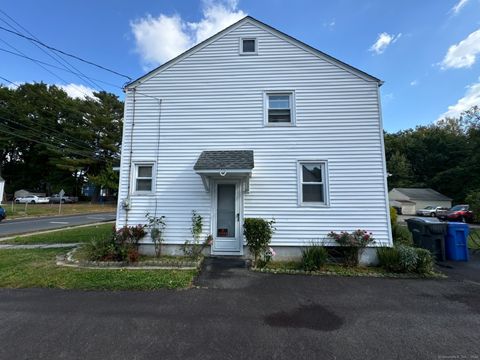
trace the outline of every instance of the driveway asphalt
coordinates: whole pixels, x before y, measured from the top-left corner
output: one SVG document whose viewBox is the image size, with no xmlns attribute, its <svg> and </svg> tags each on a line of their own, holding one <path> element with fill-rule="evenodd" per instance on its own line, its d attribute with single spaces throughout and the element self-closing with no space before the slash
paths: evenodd
<svg viewBox="0 0 480 360">
<path fill-rule="evenodd" d="M 79 225 L 109 221 L 113 221 L 116 217 L 116 213 L 91 213 L 89 214 L 42 217 L 9 220 L 0 221 L 0 238 L 7 236 L 33 232 L 38 231 L 55 229 Z"/>
<path fill-rule="evenodd" d="M 222 259 L 209 259 L 201 276 L 197 279 L 195 288 L 177 291 L 125 292 L 69 291 L 46 289 L 0 290 L 0 359 L 306 359 L 478 359 L 480 355 L 480 285 L 452 278 L 445 280 L 422 280 L 279 275 L 249 272 L 240 261 L 230 266 Z"/>
</svg>

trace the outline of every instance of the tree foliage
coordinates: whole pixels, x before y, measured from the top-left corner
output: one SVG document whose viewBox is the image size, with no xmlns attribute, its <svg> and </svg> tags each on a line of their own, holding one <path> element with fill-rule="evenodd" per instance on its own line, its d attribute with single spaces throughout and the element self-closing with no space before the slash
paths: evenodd
<svg viewBox="0 0 480 360">
<path fill-rule="evenodd" d="M 448 118 L 426 126 L 419 126 L 414 129 L 406 130 L 391 134 L 385 134 L 385 146 L 389 179 L 389 188 L 400 187 L 430 187 L 454 199 L 455 202 L 464 202 L 467 194 L 471 192 L 480 190 L 480 107 L 473 107 L 458 119 Z"/>
<path fill-rule="evenodd" d="M 112 170 L 112 165 L 119 163 L 123 110 L 123 104 L 116 95 L 104 92 L 95 93 L 93 98 L 75 99 L 70 97 L 60 88 L 40 83 L 22 85 L 15 89 L 0 86 L 0 173 L 6 181 L 6 192 L 10 194 L 21 188 L 52 194 L 63 188 L 69 194 L 79 194 L 80 187 L 88 180 L 99 187 L 117 188 L 118 176 Z"/>
</svg>

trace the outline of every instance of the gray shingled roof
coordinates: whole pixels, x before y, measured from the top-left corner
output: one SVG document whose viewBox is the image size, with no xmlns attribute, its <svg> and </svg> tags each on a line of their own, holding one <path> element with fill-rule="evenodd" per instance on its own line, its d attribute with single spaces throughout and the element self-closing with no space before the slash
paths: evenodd
<svg viewBox="0 0 480 360">
<path fill-rule="evenodd" d="M 432 189 L 428 188 L 396 188 L 394 189 L 407 196 L 412 200 L 438 201 L 448 201 L 452 199 Z"/>
<path fill-rule="evenodd" d="M 222 150 L 220 151 L 203 151 L 200 155 L 194 167 L 194 170 L 218 170 L 222 169 L 226 170 L 239 169 L 252 169 L 254 166 L 254 152 L 251 150 Z"/>
</svg>

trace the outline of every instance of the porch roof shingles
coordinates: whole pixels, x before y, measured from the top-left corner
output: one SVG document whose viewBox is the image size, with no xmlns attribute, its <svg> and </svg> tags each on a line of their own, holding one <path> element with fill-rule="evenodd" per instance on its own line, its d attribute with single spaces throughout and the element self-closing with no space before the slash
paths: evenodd
<svg viewBox="0 0 480 360">
<path fill-rule="evenodd" d="M 229 170 L 240 169 L 251 170 L 254 166 L 254 154 L 253 150 L 220 150 L 218 151 L 203 151 L 200 155 L 194 167 L 194 170 Z"/>
</svg>

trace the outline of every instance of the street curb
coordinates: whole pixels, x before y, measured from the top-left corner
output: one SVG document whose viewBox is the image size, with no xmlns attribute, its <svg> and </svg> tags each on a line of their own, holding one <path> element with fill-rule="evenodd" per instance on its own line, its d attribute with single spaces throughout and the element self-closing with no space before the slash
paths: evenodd
<svg viewBox="0 0 480 360">
<path fill-rule="evenodd" d="M 94 226 L 110 223 L 115 223 L 115 219 L 110 221 L 106 221 L 94 223 L 80 225 L 74 226 L 68 226 L 55 229 L 41 231 L 26 233 L 20 233 L 7 236 L 9 237 L 4 237 L 0 238 L 0 244 L 1 242 L 21 237 L 25 237 L 35 235 L 45 234 L 50 233 L 67 230 L 85 227 Z"/>
</svg>

